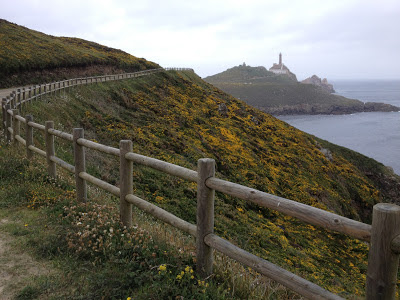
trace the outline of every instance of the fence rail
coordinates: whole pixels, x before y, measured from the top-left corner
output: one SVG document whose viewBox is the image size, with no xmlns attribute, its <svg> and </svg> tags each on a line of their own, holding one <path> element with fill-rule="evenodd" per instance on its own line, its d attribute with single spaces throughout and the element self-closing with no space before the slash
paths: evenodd
<svg viewBox="0 0 400 300">
<path fill-rule="evenodd" d="M 131 73 L 72 79 L 18 90 L 2 100 L 2 124 L 5 141 L 19 143 L 25 146 L 28 159 L 35 153 L 46 158 L 50 177 L 57 178 L 56 165 L 75 174 L 76 192 L 77 201 L 87 201 L 87 182 L 92 184 L 120 198 L 120 214 L 122 223 L 128 227 L 132 223 L 132 204 L 158 219 L 180 229 L 196 238 L 197 271 L 203 278 L 212 274 L 214 249 L 228 256 L 266 276 L 271 278 L 292 290 L 310 299 L 342 299 L 342 298 L 286 270 L 248 252 L 236 246 L 213 233 L 214 225 L 214 193 L 218 191 L 297 218 L 308 223 L 339 232 L 371 243 L 368 262 L 366 289 L 366 299 L 394 299 L 396 294 L 397 273 L 400 250 L 400 207 L 392 204 L 376 204 L 373 209 L 373 223 L 369 225 L 291 200 L 279 197 L 251 188 L 224 180 L 215 177 L 215 161 L 211 159 L 199 159 L 197 171 L 132 152 L 132 141 L 120 140 L 120 148 L 115 148 L 85 139 L 83 129 L 75 128 L 71 134 L 55 129 L 52 121 L 46 121 L 44 125 L 33 122 L 33 117 L 28 114 L 25 118 L 19 115 L 33 99 L 41 99 L 43 95 L 68 91 L 75 86 L 137 77 L 164 71 L 164 68 Z M 197 224 L 192 224 L 133 194 L 132 181 L 133 163 L 143 165 L 197 184 Z M 91 175 L 86 172 L 85 149 L 92 150 L 119 157 L 120 161 L 120 188 Z M 74 166 L 55 155 L 54 137 L 70 142 L 73 146 Z M 45 141 L 44 150 L 35 146 L 33 136 L 34 129 L 45 133 Z M 20 136 L 20 125 L 25 123 L 25 139 Z M 179 70 L 192 71 L 192 69 L 170 68 L 168 70 Z"/>
</svg>

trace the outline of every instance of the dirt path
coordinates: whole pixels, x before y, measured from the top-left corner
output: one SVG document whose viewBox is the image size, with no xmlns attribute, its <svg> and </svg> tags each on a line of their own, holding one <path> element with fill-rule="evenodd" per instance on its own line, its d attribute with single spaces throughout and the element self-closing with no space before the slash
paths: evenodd
<svg viewBox="0 0 400 300">
<path fill-rule="evenodd" d="M 22 88 L 24 87 L 27 88 L 31 86 L 25 86 L 21 87 L 20 86 L 16 87 L 3 89 L 0 89 L 0 101 L 1 103 L 1 99 L 2 99 L 10 95 L 12 91 L 17 90 L 19 88 L 23 89 Z"/>
<path fill-rule="evenodd" d="M 10 95 L 10 93 L 16 88 L 10 88 L 6 89 L 0 89 L 0 99 L 2 99 L 9 95 Z"/>
<path fill-rule="evenodd" d="M 0 300 L 5 300 L 12 299 L 16 292 L 22 289 L 33 277 L 41 275 L 50 274 L 51 272 L 51 268 L 43 263 L 37 261 L 26 253 L 12 245 L 14 238 L 1 230 L 4 225 L 8 223 L 8 219 L 1 219 L 0 222 Z"/>
</svg>

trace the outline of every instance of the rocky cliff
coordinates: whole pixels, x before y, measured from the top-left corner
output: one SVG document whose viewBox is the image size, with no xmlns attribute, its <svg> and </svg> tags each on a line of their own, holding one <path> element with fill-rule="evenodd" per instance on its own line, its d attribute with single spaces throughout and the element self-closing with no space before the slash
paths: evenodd
<svg viewBox="0 0 400 300">
<path fill-rule="evenodd" d="M 314 75 L 302 81 L 301 82 L 301 83 L 308 84 L 312 84 L 320 87 L 325 91 L 329 93 L 334 93 L 335 91 L 332 84 L 329 84 L 326 78 L 321 79 L 316 75 Z"/>
</svg>

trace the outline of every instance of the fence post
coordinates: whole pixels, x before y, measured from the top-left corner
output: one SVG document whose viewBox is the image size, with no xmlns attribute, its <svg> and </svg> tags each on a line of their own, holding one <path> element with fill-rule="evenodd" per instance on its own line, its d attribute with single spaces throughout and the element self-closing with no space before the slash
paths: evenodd
<svg viewBox="0 0 400 300">
<path fill-rule="evenodd" d="M 50 177 L 55 178 L 56 178 L 56 164 L 51 160 L 51 156 L 55 156 L 54 140 L 54 136 L 48 132 L 49 129 L 53 129 L 54 127 L 54 122 L 52 121 L 46 121 L 45 124 L 45 133 L 46 153 L 47 166 L 48 172 Z"/>
<path fill-rule="evenodd" d="M 6 105 L 7 101 L 4 97 L 2 100 L 2 125 L 4 136 L 5 139 L 6 137 L 6 117 L 7 119 L 6 112 Z"/>
<path fill-rule="evenodd" d="M 86 181 L 78 176 L 82 172 L 86 172 L 85 155 L 85 151 L 84 147 L 78 144 L 77 140 L 84 137 L 84 129 L 80 128 L 74 128 L 73 133 L 74 152 L 75 170 L 76 193 L 77 201 L 80 202 L 86 202 L 87 198 L 87 190 Z"/>
<path fill-rule="evenodd" d="M 33 122 L 33 116 L 31 115 L 27 115 L 26 118 L 25 134 L 26 140 L 26 152 L 27 158 L 28 160 L 32 158 L 33 156 L 33 150 L 32 152 L 29 148 L 30 145 L 34 146 L 33 139 L 33 127 L 29 126 L 28 124 L 29 122 Z"/>
<path fill-rule="evenodd" d="M 14 109 L 12 110 L 13 114 L 13 130 L 12 139 L 14 144 L 18 143 L 17 142 L 16 135 L 20 135 L 20 123 L 16 116 L 19 115 L 19 111 L 18 109 Z"/>
<path fill-rule="evenodd" d="M 7 111 L 12 108 L 9 102 L 6 106 L 6 140 L 7 142 L 11 142 L 11 131 L 10 133 L 9 129 L 11 126 L 11 116 Z"/>
<path fill-rule="evenodd" d="M 13 91 L 12 94 L 11 99 L 11 103 L 12 105 L 11 104 L 11 109 L 15 109 L 16 107 L 16 91 Z"/>
<path fill-rule="evenodd" d="M 197 206 L 197 228 L 196 249 L 197 271 L 200 277 L 204 278 L 212 274 L 213 264 L 213 249 L 204 243 L 204 237 L 210 233 L 213 233 L 214 229 L 214 201 L 215 191 L 207 187 L 205 183 L 208 178 L 215 176 L 215 161 L 212 159 L 204 158 L 198 160 Z"/>
<path fill-rule="evenodd" d="M 43 98 L 45 101 L 48 97 L 47 92 L 47 84 L 44 84 L 43 88 L 43 92 L 44 94 Z"/>
<path fill-rule="evenodd" d="M 400 206 L 386 203 L 378 203 L 373 208 L 373 213 L 371 239 L 371 244 L 369 252 L 368 263 L 366 289 L 366 300 L 379 299 L 385 300 L 388 299 L 395 299 L 396 292 L 398 265 L 399 267 L 399 254 L 395 253 L 391 250 L 391 243 L 394 238 L 400 234 Z"/>
<path fill-rule="evenodd" d="M 31 102 L 32 92 L 32 87 L 29 87 L 28 92 L 28 96 L 29 102 L 28 100 L 29 104 Z"/>
<path fill-rule="evenodd" d="M 21 105 L 21 112 L 26 110 L 26 92 L 25 88 L 22 88 L 22 99 L 23 103 Z"/>
<path fill-rule="evenodd" d="M 18 89 L 17 90 L 16 98 L 17 97 L 16 99 L 18 100 L 16 100 L 17 104 L 16 103 L 17 107 L 19 107 L 20 109 L 21 105 L 21 90 L 20 88 Z"/>
<path fill-rule="evenodd" d="M 128 140 L 121 140 L 120 143 L 120 219 L 123 225 L 127 227 L 132 227 L 132 204 L 131 204 L 125 200 L 126 195 L 133 193 L 133 162 L 125 158 L 126 153 L 133 151 L 132 141 Z"/>
<path fill-rule="evenodd" d="M 36 100 L 36 93 L 37 95 L 36 91 L 36 87 L 37 89 L 36 85 L 31 87 L 33 88 L 33 91 L 32 100 Z"/>
</svg>

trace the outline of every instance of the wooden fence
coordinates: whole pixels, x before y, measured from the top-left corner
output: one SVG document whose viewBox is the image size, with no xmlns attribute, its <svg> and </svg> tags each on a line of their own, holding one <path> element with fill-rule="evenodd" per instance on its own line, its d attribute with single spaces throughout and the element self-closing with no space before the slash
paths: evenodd
<svg viewBox="0 0 400 300">
<path fill-rule="evenodd" d="M 132 141 L 122 140 L 118 149 L 85 139 L 83 129 L 77 127 L 71 134 L 55 129 L 52 121 L 46 121 L 44 125 L 35 123 L 31 115 L 21 116 L 21 111 L 26 110 L 26 105 L 36 99 L 40 99 L 45 95 L 68 90 L 78 85 L 137 77 L 164 71 L 164 69 L 155 69 L 141 72 L 73 79 L 41 85 L 23 89 L 18 89 L 2 101 L 2 122 L 5 140 L 11 143 L 19 143 L 25 146 L 27 159 L 31 159 L 34 153 L 46 158 L 48 173 L 53 178 L 57 177 L 56 165 L 75 174 L 77 201 L 87 201 L 87 182 L 92 184 L 120 198 L 120 218 L 124 225 L 131 226 L 132 218 L 132 204 L 153 216 L 197 238 L 196 239 L 197 271 L 203 278 L 210 275 L 213 270 L 213 248 L 226 255 L 310 299 L 342 299 L 342 298 L 284 269 L 250 253 L 214 234 L 214 193 L 218 191 L 280 212 L 299 219 L 310 224 L 346 234 L 353 237 L 370 243 L 367 274 L 366 291 L 366 299 L 395 299 L 400 248 L 400 207 L 393 204 L 378 204 L 374 206 L 372 226 L 333 213 L 224 180 L 215 177 L 215 160 L 206 158 L 200 159 L 196 171 L 132 152 Z M 197 184 L 197 224 L 192 224 L 148 202 L 133 194 L 133 162 L 143 165 Z M 89 150 L 95 150 L 120 158 L 120 184 L 119 188 L 87 173 L 84 153 Z M 55 136 L 73 144 L 74 166 L 57 157 L 54 142 Z M 34 146 L 34 129 L 45 133 L 44 149 Z M 24 139 L 21 135 L 21 123 L 25 125 Z"/>
</svg>

